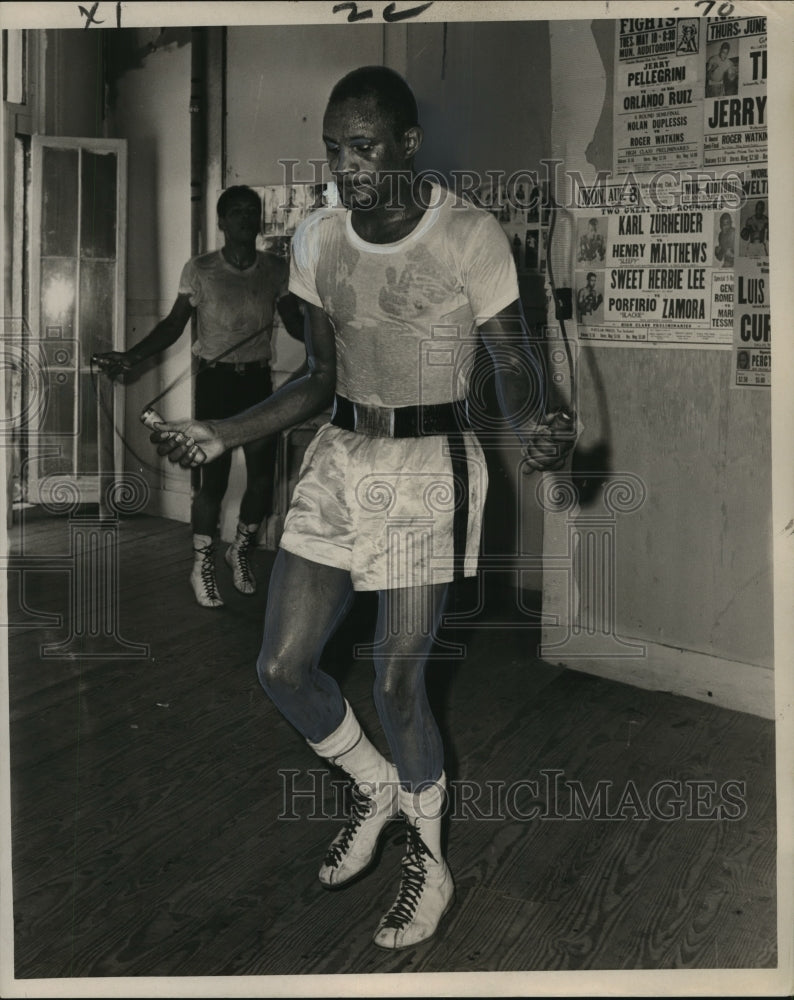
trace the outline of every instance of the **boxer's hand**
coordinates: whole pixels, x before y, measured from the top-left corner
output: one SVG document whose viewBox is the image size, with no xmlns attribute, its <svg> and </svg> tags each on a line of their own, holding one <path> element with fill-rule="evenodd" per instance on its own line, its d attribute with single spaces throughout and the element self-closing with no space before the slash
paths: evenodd
<svg viewBox="0 0 794 1000">
<path fill-rule="evenodd" d="M 558 410 L 548 415 L 529 433 L 524 448 L 526 471 L 558 471 L 564 464 L 569 453 L 575 445 L 577 434 L 577 424 L 575 415 L 563 410 Z"/>
<path fill-rule="evenodd" d="M 211 423 L 185 420 L 170 422 L 160 422 L 155 424 L 149 441 L 157 445 L 157 451 L 159 455 L 168 457 L 169 461 L 184 468 L 196 467 L 219 458 L 226 450 L 226 446 Z"/>
<path fill-rule="evenodd" d="M 136 362 L 125 352 L 112 351 L 104 353 L 94 354 L 91 359 L 94 364 L 112 380 L 116 379 L 131 372 Z"/>
</svg>

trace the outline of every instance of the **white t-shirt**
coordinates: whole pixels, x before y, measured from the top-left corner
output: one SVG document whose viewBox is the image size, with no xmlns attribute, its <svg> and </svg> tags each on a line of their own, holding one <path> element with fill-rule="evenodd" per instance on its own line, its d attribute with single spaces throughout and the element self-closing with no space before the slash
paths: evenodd
<svg viewBox="0 0 794 1000">
<path fill-rule="evenodd" d="M 477 327 L 519 297 L 515 265 L 507 237 L 492 215 L 435 186 L 431 204 L 409 236 L 390 244 L 368 244 L 353 231 L 351 213 L 343 208 L 319 209 L 300 224 L 293 238 L 289 290 L 308 302 L 323 308 L 333 322 L 336 336 L 337 392 L 358 403 L 391 407 L 446 402 L 466 396 L 476 345 Z"/>
<path fill-rule="evenodd" d="M 243 270 L 234 267 L 225 260 L 221 251 L 217 250 L 190 259 L 184 266 L 179 285 L 179 293 L 188 295 L 191 303 L 197 310 L 197 339 L 192 352 L 211 361 L 240 342 L 240 347 L 224 357 L 222 361 L 238 363 L 271 359 L 271 340 L 276 301 L 287 293 L 289 267 L 285 260 L 273 253 L 257 251 L 255 263 Z"/>
</svg>

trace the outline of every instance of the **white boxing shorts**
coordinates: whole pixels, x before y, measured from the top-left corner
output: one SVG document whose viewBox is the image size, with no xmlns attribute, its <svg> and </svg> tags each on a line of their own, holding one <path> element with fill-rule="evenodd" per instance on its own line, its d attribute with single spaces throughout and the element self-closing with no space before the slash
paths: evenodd
<svg viewBox="0 0 794 1000">
<path fill-rule="evenodd" d="M 285 522 L 279 546 L 310 561 L 349 571 L 355 591 L 372 591 L 445 583 L 477 573 L 483 511 L 488 482 L 486 462 L 479 442 L 471 431 L 406 438 L 373 437 L 328 424 L 319 429 L 306 451 Z"/>
</svg>

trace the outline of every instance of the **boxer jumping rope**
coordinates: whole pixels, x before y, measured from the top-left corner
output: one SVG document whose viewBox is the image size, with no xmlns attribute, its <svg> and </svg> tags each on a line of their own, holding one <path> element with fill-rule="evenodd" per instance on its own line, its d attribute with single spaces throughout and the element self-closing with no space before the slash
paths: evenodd
<svg viewBox="0 0 794 1000">
<path fill-rule="evenodd" d="M 572 419 L 546 414 L 542 369 L 524 332 L 514 260 L 503 232 L 493 217 L 416 174 L 413 160 L 423 140 L 414 96 L 400 75 L 378 65 L 353 71 L 333 87 L 323 119 L 323 139 L 342 207 L 317 210 L 301 224 L 293 239 L 289 288 L 306 306 L 308 372 L 242 414 L 218 420 L 177 421 L 159 425 L 151 436 L 160 454 L 185 467 L 210 467 L 236 446 L 269 437 L 334 405 L 332 420 L 318 430 L 305 455 L 271 575 L 258 672 L 263 689 L 317 755 L 343 768 L 354 782 L 351 815 L 328 849 L 318 873 L 328 889 L 344 888 L 368 869 L 386 821 L 399 814 L 406 822 L 407 840 L 398 894 L 375 930 L 374 943 L 387 949 L 407 948 L 432 936 L 453 901 L 455 883 L 440 846 L 446 782 L 441 737 L 426 696 L 425 670 L 451 581 L 476 573 L 487 478 L 483 452 L 467 418 L 466 394 L 480 336 L 494 360 L 500 404 L 525 450 L 528 469 L 558 469 L 574 436 Z M 378 592 L 373 696 L 392 759 L 386 759 L 367 738 L 335 680 L 318 666 L 325 643 L 346 613 L 357 589 Z M 435 356 L 426 346 L 442 331 Z"/>
</svg>

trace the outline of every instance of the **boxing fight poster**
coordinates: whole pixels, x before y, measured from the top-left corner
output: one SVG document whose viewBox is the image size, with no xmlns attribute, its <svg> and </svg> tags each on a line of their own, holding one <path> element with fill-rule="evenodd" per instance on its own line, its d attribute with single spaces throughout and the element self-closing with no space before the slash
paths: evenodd
<svg viewBox="0 0 794 1000">
<path fill-rule="evenodd" d="M 765 162 L 767 158 L 767 124 L 766 103 L 767 57 L 765 16 L 740 19 L 711 21 L 706 25 L 703 160 L 704 166 Z"/>
<path fill-rule="evenodd" d="M 701 83 L 702 66 L 700 36 L 702 21 L 697 18 L 625 18 L 617 20 L 617 54 L 615 74 L 614 174 L 701 165 L 702 160 Z"/>
<path fill-rule="evenodd" d="M 767 136 L 766 91 L 767 67 L 766 20 L 764 16 L 741 18 L 622 18 L 617 21 L 614 109 L 614 175 L 668 169 L 762 162 L 767 160 Z"/>
<path fill-rule="evenodd" d="M 772 369 L 771 346 L 771 317 L 770 306 L 768 185 L 766 168 L 748 170 L 744 186 L 746 197 L 744 205 L 738 214 L 738 224 L 733 230 L 736 246 L 733 357 L 733 385 L 743 387 L 754 388 L 770 386 Z"/>
<path fill-rule="evenodd" d="M 621 201 L 604 201 L 575 210 L 574 283 L 574 309 L 580 339 L 654 345 L 730 346 L 733 334 L 733 258 L 720 247 L 719 235 L 726 204 L 737 204 L 736 188 L 729 186 L 707 194 L 680 186 L 665 189 L 664 198 L 652 197 L 646 184 L 612 189 L 612 196 L 622 195 Z M 592 201 L 592 189 L 578 188 L 578 201 Z"/>
<path fill-rule="evenodd" d="M 771 385 L 768 256 L 769 233 L 767 175 L 767 58 L 766 17 L 624 18 L 616 20 L 613 108 L 613 176 L 600 175 L 594 184 L 577 183 L 573 200 L 574 311 L 581 340 L 652 346 L 711 347 L 733 351 L 732 385 L 747 387 Z"/>
</svg>

